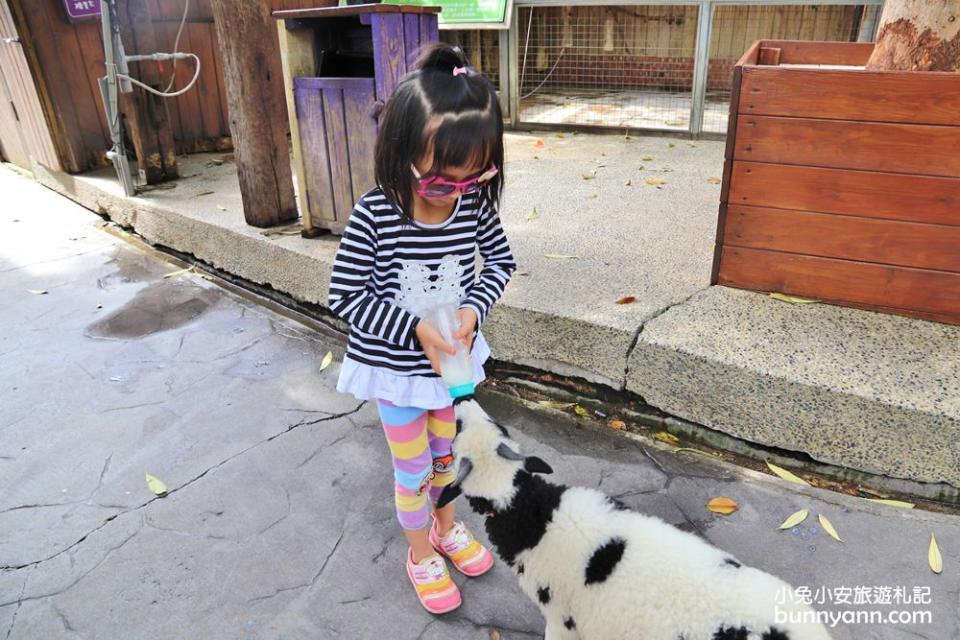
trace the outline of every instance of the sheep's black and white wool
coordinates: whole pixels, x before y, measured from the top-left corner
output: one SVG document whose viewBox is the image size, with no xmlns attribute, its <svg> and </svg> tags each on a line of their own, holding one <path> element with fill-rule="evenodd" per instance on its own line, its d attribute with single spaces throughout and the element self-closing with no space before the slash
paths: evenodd
<svg viewBox="0 0 960 640">
<path fill-rule="evenodd" d="M 829 640 L 829 634 L 808 606 L 788 599 L 779 603 L 776 597 L 790 587 L 778 578 L 745 565 L 700 538 L 656 518 L 627 510 L 622 504 L 595 490 L 552 483 L 535 474 L 551 472 L 549 465 L 539 458 L 522 456 L 504 428 L 491 421 L 474 399 L 456 405 L 459 430 L 452 447 L 457 459 L 457 480 L 443 490 L 438 507 L 463 494 L 476 512 L 486 515 L 485 530 L 498 555 L 513 569 L 524 592 L 539 606 L 546 620 L 545 640 Z M 787 621 L 781 623 L 774 618 L 777 607 Z"/>
</svg>

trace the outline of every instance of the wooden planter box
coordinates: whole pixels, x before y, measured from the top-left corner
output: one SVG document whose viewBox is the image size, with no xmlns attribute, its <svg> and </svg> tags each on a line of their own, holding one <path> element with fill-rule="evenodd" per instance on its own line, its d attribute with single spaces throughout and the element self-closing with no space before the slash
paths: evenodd
<svg viewBox="0 0 960 640">
<path fill-rule="evenodd" d="M 714 284 L 814 298 L 828 302 L 960 325 L 960 73 L 870 72 L 862 70 L 874 46 L 870 43 L 761 41 L 754 44 L 735 66 L 713 275 Z"/>
</svg>

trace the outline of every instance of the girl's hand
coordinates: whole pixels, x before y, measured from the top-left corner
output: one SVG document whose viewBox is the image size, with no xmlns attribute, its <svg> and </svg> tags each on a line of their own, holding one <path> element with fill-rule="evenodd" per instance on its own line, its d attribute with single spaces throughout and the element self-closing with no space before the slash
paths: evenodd
<svg viewBox="0 0 960 640">
<path fill-rule="evenodd" d="M 439 358 L 440 352 L 445 352 L 451 355 L 455 355 L 456 351 L 453 346 L 447 343 L 438 331 L 422 320 L 418 322 L 415 331 L 416 335 L 435 373 L 440 374 Z"/>
<path fill-rule="evenodd" d="M 460 322 L 460 328 L 453 335 L 454 339 L 461 341 L 467 347 L 467 351 L 470 352 L 472 348 L 472 344 L 474 337 L 474 333 L 478 320 L 476 313 L 472 308 L 461 308 L 457 311 Z"/>
</svg>

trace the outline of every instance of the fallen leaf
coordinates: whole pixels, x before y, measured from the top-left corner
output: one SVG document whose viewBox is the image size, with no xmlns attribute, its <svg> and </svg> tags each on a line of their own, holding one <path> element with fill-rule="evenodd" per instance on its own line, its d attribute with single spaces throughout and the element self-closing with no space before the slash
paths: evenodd
<svg viewBox="0 0 960 640">
<path fill-rule="evenodd" d="M 578 256 L 574 255 L 554 254 L 544 254 L 546 258 L 553 259 L 563 260 L 572 259 L 578 259 Z"/>
<path fill-rule="evenodd" d="M 712 512 L 724 515 L 730 515 L 738 509 L 737 503 L 728 497 L 717 497 L 707 503 L 706 508 Z"/>
<path fill-rule="evenodd" d="M 679 438 L 668 432 L 664 431 L 660 431 L 653 435 L 654 439 L 666 443 L 675 445 L 679 443 Z"/>
<path fill-rule="evenodd" d="M 632 183 L 630 179 L 627 179 L 624 184 L 624 186 L 631 186 Z"/>
<path fill-rule="evenodd" d="M 942 557 L 934 536 L 935 535 L 931 534 L 931 539 L 928 551 L 928 562 L 931 569 L 934 573 L 940 574 L 942 571 Z"/>
<path fill-rule="evenodd" d="M 561 132 L 559 132 L 555 134 L 555 137 L 561 139 L 565 138 L 565 134 Z"/>
<path fill-rule="evenodd" d="M 622 420 L 614 419 L 608 421 L 608 426 L 613 429 L 617 430 L 621 430 L 625 429 L 626 425 Z"/>
<path fill-rule="evenodd" d="M 687 142 L 687 145 L 692 148 L 695 148 L 697 145 L 695 143 L 691 142 Z"/>
<path fill-rule="evenodd" d="M 668 121 L 665 123 L 669 126 L 681 126 L 685 124 L 686 124 L 686 122 L 682 120 L 671 120 L 673 121 Z"/>
<path fill-rule="evenodd" d="M 199 192 L 193 197 L 200 197 L 214 194 L 214 191 L 201 191 L 203 192 Z"/>
<path fill-rule="evenodd" d="M 586 417 L 590 414 L 589 413 L 585 408 L 579 405 L 575 405 L 574 408 L 574 412 L 578 415 L 582 417 Z"/>
<path fill-rule="evenodd" d="M 621 305 L 630 304 L 635 302 L 636 300 L 635 296 L 626 296 L 616 301 L 616 304 Z"/>
<path fill-rule="evenodd" d="M 632 140 L 631 135 L 630 137 L 629 133 L 625 133 L 624 136 L 624 140 L 627 141 L 628 141 Z"/>
<path fill-rule="evenodd" d="M 827 518 L 821 514 L 817 516 L 820 523 L 824 529 L 829 535 L 835 539 L 840 542 L 844 542 L 840 537 L 836 531 L 833 526 Z"/>
<path fill-rule="evenodd" d="M 533 159 L 539 160 L 539 155 L 534 154 Z"/>
<path fill-rule="evenodd" d="M 269 229 L 261 232 L 261 234 L 268 237 L 277 236 L 286 236 L 301 235 L 301 231 L 299 227 L 295 228 Z"/>
<path fill-rule="evenodd" d="M 541 139 L 537 139 L 533 146 L 536 148 L 543 148 L 545 145 L 544 141 Z"/>
<path fill-rule="evenodd" d="M 675 144 L 671 142 L 672 143 L 668 143 L 668 148 L 674 148 L 675 146 Z"/>
<path fill-rule="evenodd" d="M 529 272 L 520 270 L 522 271 L 519 271 L 515 272 L 515 275 L 520 276 L 528 276 L 530 275 Z"/>
<path fill-rule="evenodd" d="M 646 162 L 653 161 L 655 160 L 655 157 L 653 156 L 648 155 L 641 158 L 641 159 Z"/>
<path fill-rule="evenodd" d="M 319 369 L 321 372 L 325 369 L 331 364 L 333 360 L 333 356 L 332 352 L 328 351 L 321 362 Z"/>
<path fill-rule="evenodd" d="M 588 199 L 594 199 L 598 197 L 598 193 L 592 193 L 587 196 Z"/>
<path fill-rule="evenodd" d="M 710 453 L 693 448 L 685 447 L 675 449 L 675 451 L 680 452 L 688 452 L 693 453 L 707 457 L 713 458 L 718 457 L 718 454 Z"/>
<path fill-rule="evenodd" d="M 810 513 L 805 509 L 796 512 L 789 516 L 779 527 L 779 529 L 789 529 L 804 521 Z"/>
<path fill-rule="evenodd" d="M 767 461 L 766 463 L 769 469 L 779 477 L 791 483 L 800 484 L 809 486 L 809 483 L 803 479 L 789 471 Z"/>
<path fill-rule="evenodd" d="M 155 495 L 162 496 L 166 494 L 168 490 L 166 484 L 162 481 L 148 472 L 145 473 L 145 478 L 149 488 Z"/>
<path fill-rule="evenodd" d="M 171 272 L 163 276 L 164 279 L 169 278 L 188 273 L 194 270 L 193 264 L 192 266 L 185 268 L 177 270 L 178 271 Z"/>
<path fill-rule="evenodd" d="M 528 214 L 526 218 L 528 221 L 536 219 L 539 215 L 536 207 L 534 207 L 532 211 Z"/>
<path fill-rule="evenodd" d="M 640 165 L 638 168 L 639 171 L 643 171 L 645 168 L 645 166 L 644 165 Z"/>
<path fill-rule="evenodd" d="M 902 501 L 890 499 L 866 498 L 866 500 L 884 504 L 891 506 L 902 508 L 911 509 L 916 506 L 912 503 Z"/>
<path fill-rule="evenodd" d="M 207 168 L 208 167 L 219 166 L 223 164 L 225 160 L 221 159 L 212 159 L 206 163 Z"/>
<path fill-rule="evenodd" d="M 217 204 L 219 205 L 216 205 L 217 209 L 218 209 L 221 211 L 227 211 L 227 209 L 225 206 L 221 205 Z"/>
<path fill-rule="evenodd" d="M 591 180 L 595 178 L 596 176 L 596 171 L 592 171 L 594 172 L 586 173 L 582 174 L 582 179 L 585 180 Z"/>
<path fill-rule="evenodd" d="M 44 295 L 48 294 L 48 291 L 44 289 L 28 289 L 27 292 L 36 295 Z"/>
<path fill-rule="evenodd" d="M 819 300 L 802 298 L 780 293 L 770 293 L 768 297 L 793 304 L 810 304 L 819 302 Z"/>
<path fill-rule="evenodd" d="M 722 182 L 721 178 L 715 177 L 709 177 L 707 180 L 708 183 L 713 184 L 721 184 Z"/>
<path fill-rule="evenodd" d="M 563 410 L 576 406 L 576 403 L 572 402 L 565 402 L 549 400 L 539 400 L 538 404 L 552 409 Z"/>
<path fill-rule="evenodd" d="M 662 186 L 666 184 L 665 180 L 657 178 L 646 178 L 645 181 L 646 184 L 658 188 L 662 188 Z"/>
</svg>

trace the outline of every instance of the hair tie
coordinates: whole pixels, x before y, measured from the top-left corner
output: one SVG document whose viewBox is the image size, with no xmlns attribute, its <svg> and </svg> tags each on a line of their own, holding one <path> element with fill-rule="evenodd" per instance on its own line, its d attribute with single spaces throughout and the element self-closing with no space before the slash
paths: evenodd
<svg viewBox="0 0 960 640">
<path fill-rule="evenodd" d="M 467 73 L 467 71 L 466 67 L 460 66 L 458 67 L 454 67 L 452 73 L 454 77 Z"/>
</svg>

